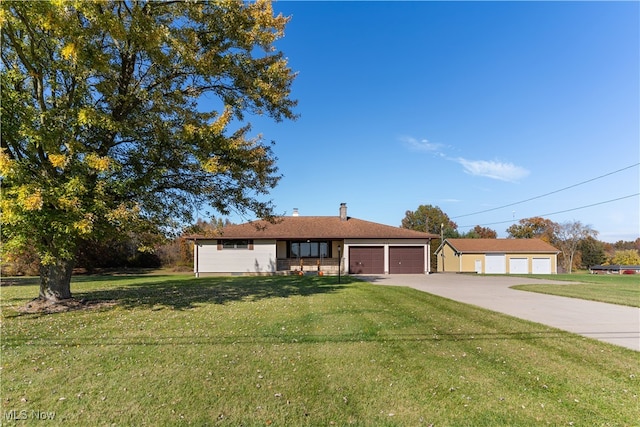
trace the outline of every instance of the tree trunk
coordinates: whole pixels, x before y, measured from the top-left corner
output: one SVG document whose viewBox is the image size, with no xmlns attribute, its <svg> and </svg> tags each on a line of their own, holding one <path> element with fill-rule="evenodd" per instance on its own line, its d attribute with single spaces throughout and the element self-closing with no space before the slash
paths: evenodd
<svg viewBox="0 0 640 427">
<path fill-rule="evenodd" d="M 52 301 L 57 301 L 71 298 L 70 283 L 74 264 L 74 260 L 65 260 L 59 259 L 53 264 L 40 266 L 40 299 Z"/>
</svg>

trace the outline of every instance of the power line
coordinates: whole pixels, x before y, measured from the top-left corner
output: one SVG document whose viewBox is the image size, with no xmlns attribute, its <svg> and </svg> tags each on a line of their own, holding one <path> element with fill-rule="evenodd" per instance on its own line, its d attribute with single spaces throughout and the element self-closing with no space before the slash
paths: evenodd
<svg viewBox="0 0 640 427">
<path fill-rule="evenodd" d="M 635 197 L 640 195 L 640 193 L 633 194 L 609 200 L 578 207 L 555 212 L 542 214 L 533 216 L 544 217 L 564 213 L 568 212 L 587 208 L 600 205 L 617 201 L 630 198 Z M 497 225 L 498 224 L 512 223 L 515 222 L 515 218 L 510 220 L 502 221 L 490 223 L 482 224 L 478 224 L 481 226 Z M 475 225 L 466 225 L 458 228 L 466 228 L 475 227 Z"/>
<path fill-rule="evenodd" d="M 520 201 L 493 208 L 467 214 L 451 217 L 451 219 L 455 219 L 479 214 L 493 211 L 516 205 L 538 199 L 544 197 L 579 186 L 602 178 L 609 176 L 640 165 L 640 163 L 637 163 L 626 167 L 603 175 L 566 187 L 547 193 L 537 196 Z M 575 209 L 581 209 L 580 207 Z"/>
</svg>

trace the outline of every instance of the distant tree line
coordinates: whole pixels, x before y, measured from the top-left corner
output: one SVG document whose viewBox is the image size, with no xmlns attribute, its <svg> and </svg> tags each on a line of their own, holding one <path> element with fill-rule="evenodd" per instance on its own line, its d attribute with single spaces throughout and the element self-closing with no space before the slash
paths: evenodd
<svg viewBox="0 0 640 427">
<path fill-rule="evenodd" d="M 195 223 L 184 227 L 168 236 L 160 230 L 152 230 L 142 233 L 136 233 L 100 239 L 87 239 L 80 242 L 76 255 L 77 262 L 75 269 L 75 273 L 94 273 L 112 269 L 167 268 L 176 271 L 190 271 L 193 266 L 193 245 L 186 241 L 183 236 L 192 235 L 215 236 L 221 228 L 232 223 L 228 220 L 214 218 L 209 221 L 198 219 Z M 6 276 L 25 275 L 38 275 L 40 262 L 35 250 L 26 248 L 19 251 L 7 253 L 1 265 L 2 275 Z"/>
<path fill-rule="evenodd" d="M 598 265 L 640 265 L 640 237 L 634 241 L 619 241 L 615 243 L 610 243 L 597 240 L 598 231 L 578 221 L 559 223 L 541 217 L 524 218 L 506 229 L 509 238 L 538 238 L 552 245 L 560 251 L 559 258 L 560 264 L 564 271 L 570 273 L 576 269 L 587 269 L 591 266 Z M 405 216 L 402 220 L 401 227 L 414 230 L 436 234 L 442 238 L 497 238 L 497 231 L 478 225 L 466 233 L 462 233 L 457 230 L 458 225 L 453 221 L 439 207 L 430 205 L 421 205 L 414 211 L 406 211 Z M 435 251 L 441 243 L 441 239 L 435 239 L 431 246 L 432 265 L 436 265 Z"/>
<path fill-rule="evenodd" d="M 193 245 L 183 238 L 189 235 L 214 236 L 219 235 L 220 229 L 232 223 L 227 219 L 213 218 L 209 221 L 201 219 L 170 234 L 150 226 L 143 232 L 84 240 L 78 244 L 76 272 L 94 273 L 110 269 L 165 268 L 177 271 L 190 271 L 193 267 Z M 560 265 L 567 272 L 596 265 L 640 265 L 640 237 L 634 241 L 603 242 L 597 239 L 597 231 L 576 221 L 559 224 L 543 217 L 524 218 L 506 229 L 509 238 L 539 238 L 551 244 L 561 252 L 559 256 Z M 435 234 L 446 238 L 497 238 L 497 232 L 490 228 L 477 225 L 466 233 L 459 232 L 457 224 L 437 206 L 421 205 L 414 211 L 407 211 L 400 227 Z M 1 265 L 1 272 L 3 276 L 22 275 L 38 275 L 40 261 L 35 250 L 23 249 L 6 254 Z M 441 238 L 432 240 L 431 251 L 432 265 L 436 265 L 435 251 L 441 243 Z"/>
</svg>

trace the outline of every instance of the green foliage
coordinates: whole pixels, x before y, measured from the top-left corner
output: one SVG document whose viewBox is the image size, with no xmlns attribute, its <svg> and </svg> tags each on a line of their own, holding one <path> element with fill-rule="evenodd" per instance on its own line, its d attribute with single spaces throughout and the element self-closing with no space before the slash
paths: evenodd
<svg viewBox="0 0 640 427">
<path fill-rule="evenodd" d="M 591 266 L 603 264 L 606 260 L 605 248 L 603 243 L 590 236 L 580 242 L 578 248 L 581 254 L 581 263 L 583 268 L 588 268 Z"/>
<path fill-rule="evenodd" d="M 210 206 L 226 215 L 232 209 L 241 213 L 252 212 L 261 217 L 272 216 L 272 203 L 259 200 L 280 180 L 270 144 L 249 135 L 250 127 L 244 115 L 266 115 L 278 121 L 295 118 L 289 90 L 295 75 L 288 67 L 285 57 L 272 46 L 283 34 L 288 18 L 274 15 L 270 2 L 158 2 L 144 1 L 74 2 L 61 0 L 53 2 L 4 1 L 1 5 L 2 54 L 1 88 L 2 92 L 0 169 L 3 185 L 1 217 L 3 249 L 9 252 L 33 246 L 44 265 L 72 264 L 81 241 L 172 226 L 178 219 L 190 220 L 194 208 Z M 206 96 L 210 104 L 200 102 Z"/>
<path fill-rule="evenodd" d="M 522 218 L 518 223 L 511 226 L 506 230 L 511 238 L 539 238 L 553 245 L 556 240 L 559 224 L 556 223 L 548 219 L 540 217 Z"/>
<path fill-rule="evenodd" d="M 611 261 L 612 264 L 617 265 L 640 265 L 640 255 L 637 250 L 631 249 L 626 250 L 622 250 L 616 251 Z"/>
<path fill-rule="evenodd" d="M 413 230 L 435 234 L 439 236 L 441 235 L 445 238 L 454 238 L 459 237 L 456 223 L 450 220 L 447 214 L 442 211 L 439 207 L 430 205 L 421 205 L 414 211 L 406 211 L 405 216 L 402 220 L 401 227 Z M 430 258 L 433 269 L 437 264 L 437 259 L 435 252 L 441 243 L 440 239 L 432 241 Z"/>
<path fill-rule="evenodd" d="M 442 211 L 439 207 L 430 205 L 421 205 L 414 211 L 406 211 L 405 216 L 402 220 L 401 227 L 408 229 L 435 234 L 440 235 L 442 230 L 444 233 L 444 237 L 457 237 L 457 224 L 449 219 L 447 214 Z"/>
<path fill-rule="evenodd" d="M 638 238 L 634 241 L 623 241 L 621 240 L 616 242 L 611 246 L 616 250 L 625 250 L 634 249 L 640 251 L 640 238 Z"/>
<path fill-rule="evenodd" d="M 466 238 L 488 238 L 493 239 L 497 238 L 497 232 L 494 230 L 487 227 L 483 227 L 477 224 L 474 228 L 467 233 L 459 237 Z"/>
</svg>

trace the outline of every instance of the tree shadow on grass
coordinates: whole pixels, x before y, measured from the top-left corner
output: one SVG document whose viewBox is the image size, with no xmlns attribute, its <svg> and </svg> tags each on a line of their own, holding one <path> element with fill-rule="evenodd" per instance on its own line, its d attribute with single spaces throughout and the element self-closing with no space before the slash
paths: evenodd
<svg viewBox="0 0 640 427">
<path fill-rule="evenodd" d="M 89 305 L 100 301 L 113 302 L 117 307 L 132 308 L 145 307 L 159 309 L 163 307 L 180 310 L 189 309 L 201 304 L 223 304 L 235 301 L 255 301 L 268 298 L 284 298 L 336 292 L 342 289 L 350 282 L 356 280 L 344 279 L 338 285 L 337 278 L 313 276 L 267 276 L 243 277 L 179 278 L 155 277 L 151 276 L 146 280 L 119 287 L 115 286 L 111 288 L 74 292 L 75 299 L 85 301 Z"/>
<path fill-rule="evenodd" d="M 86 282 L 97 282 L 112 281 L 116 278 L 127 278 L 132 279 L 144 277 L 149 277 L 154 274 L 158 277 L 158 269 L 148 268 L 105 268 L 100 270 L 94 274 L 74 271 L 72 278 L 72 284 Z M 10 276 L 8 277 L 0 277 L 0 286 L 4 287 L 17 286 L 31 286 L 40 284 L 40 276 Z M 184 273 L 177 273 L 177 275 L 184 275 Z"/>
</svg>

